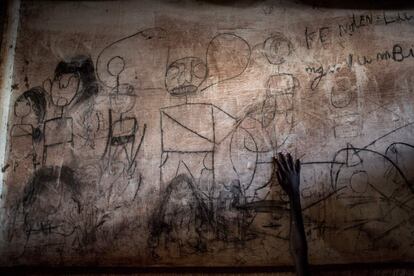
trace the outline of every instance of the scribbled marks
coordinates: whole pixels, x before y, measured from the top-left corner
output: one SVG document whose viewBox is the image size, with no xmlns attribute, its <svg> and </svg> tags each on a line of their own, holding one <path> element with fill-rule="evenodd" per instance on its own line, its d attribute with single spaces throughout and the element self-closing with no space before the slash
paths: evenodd
<svg viewBox="0 0 414 276">
<path fill-rule="evenodd" d="M 414 164 L 414 145 L 409 143 L 401 142 L 394 142 L 388 146 L 385 152 L 385 155 L 392 160 L 395 165 L 400 169 L 407 178 L 408 184 L 412 192 L 414 193 L 414 172 L 412 169 L 412 164 Z M 399 173 L 394 167 L 390 167 L 392 170 L 389 171 L 389 173 Z"/>
<path fill-rule="evenodd" d="M 334 118 L 334 137 L 337 138 L 348 138 L 357 137 L 361 135 L 362 129 L 362 120 L 361 116 L 357 113 L 347 113 L 349 114 L 340 115 Z"/>
<path fill-rule="evenodd" d="M 256 172 L 259 152 L 257 143 L 254 138 L 253 134 L 248 130 L 242 127 L 238 127 L 236 131 L 232 133 L 230 143 L 229 150 L 229 154 L 232 166 L 232 167 L 238 178 L 238 185 L 241 192 L 243 196 L 248 196 L 250 201 L 254 195 L 254 189 L 257 187 L 252 187 Z"/>
<path fill-rule="evenodd" d="M 43 167 L 36 171 L 25 187 L 22 200 L 24 229 L 26 237 L 26 244 L 25 248 L 36 247 L 53 247 L 57 250 L 63 250 L 67 238 L 75 233 L 75 226 L 73 218 L 81 212 L 82 205 L 81 200 L 81 186 L 72 169 L 63 165 L 62 167 Z M 53 244 L 46 241 L 53 240 Z"/>
<path fill-rule="evenodd" d="M 289 39 L 283 34 L 278 32 L 274 34 L 265 40 L 263 44 L 263 53 L 266 58 L 270 64 L 276 65 L 280 65 L 284 63 L 289 56 L 291 56 L 294 50 L 293 45 Z"/>
<path fill-rule="evenodd" d="M 335 204 L 342 205 L 347 208 L 346 212 L 338 214 L 328 222 L 338 224 L 346 235 L 354 235 L 354 244 L 343 247 L 343 251 L 373 250 L 377 248 L 391 248 L 404 246 L 395 237 L 410 236 L 410 228 L 404 226 L 405 222 L 409 217 L 414 207 L 414 198 L 411 185 L 404 173 L 397 164 L 384 154 L 366 147 L 360 148 L 348 144 L 345 148 L 341 149 L 336 153 L 331 166 L 331 182 L 333 190 L 337 191 Z"/>
<path fill-rule="evenodd" d="M 333 132 L 335 138 L 350 138 L 360 136 L 362 133 L 363 125 L 363 121 L 358 108 L 356 80 L 356 74 L 349 69 L 343 68 L 337 71 L 333 78 L 333 83 L 330 92 L 330 102 L 334 112 L 332 114 L 334 123 Z"/>
<path fill-rule="evenodd" d="M 277 151 L 285 144 L 293 130 L 294 122 L 295 107 L 294 102 L 296 91 L 300 86 L 298 79 L 291 74 L 283 73 L 279 73 L 270 76 L 266 82 L 266 92 L 264 100 L 258 103 L 253 104 L 247 108 L 245 115 L 240 125 L 255 135 L 255 139 L 257 143 L 259 152 L 273 152 Z M 262 133 L 259 137 L 258 133 Z M 249 150 L 254 151 L 254 149 Z"/>
<path fill-rule="evenodd" d="M 213 214 L 201 197 L 201 194 L 189 176 L 180 174 L 173 179 L 166 188 L 159 202 L 159 206 L 154 211 L 149 223 L 150 235 L 148 244 L 154 258 L 159 258 L 161 253 L 157 251 L 162 251 L 164 255 L 167 251 L 168 257 L 181 257 L 190 254 L 199 253 L 203 253 L 207 251 L 207 241 L 208 227 L 211 227 L 213 222 Z"/>
</svg>

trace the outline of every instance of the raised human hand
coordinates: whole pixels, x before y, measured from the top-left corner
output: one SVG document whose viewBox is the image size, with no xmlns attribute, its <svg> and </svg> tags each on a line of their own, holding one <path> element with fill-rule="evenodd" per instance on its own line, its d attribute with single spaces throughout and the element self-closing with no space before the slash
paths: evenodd
<svg viewBox="0 0 414 276">
<path fill-rule="evenodd" d="M 274 161 L 277 167 L 276 175 L 279 183 L 285 192 L 287 193 L 289 197 L 296 194 L 297 195 L 299 194 L 300 176 L 300 166 L 301 168 L 300 162 L 298 159 L 294 162 L 291 155 L 288 153 L 285 155 L 279 152 L 277 157 L 274 157 Z"/>
</svg>

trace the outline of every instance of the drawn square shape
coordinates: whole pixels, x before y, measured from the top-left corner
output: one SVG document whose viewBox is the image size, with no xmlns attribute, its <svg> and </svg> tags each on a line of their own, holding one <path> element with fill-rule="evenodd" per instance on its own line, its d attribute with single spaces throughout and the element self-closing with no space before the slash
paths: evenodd
<svg viewBox="0 0 414 276">
<path fill-rule="evenodd" d="M 45 146 L 51 146 L 60 144 L 69 143 L 73 141 L 73 119 L 69 117 L 64 117 L 62 118 L 56 118 L 46 121 L 44 125 Z"/>
<path fill-rule="evenodd" d="M 15 126 L 14 124 L 11 130 L 11 137 L 21 137 L 28 136 L 32 137 L 33 133 L 33 126 L 29 124 L 16 124 Z"/>
<path fill-rule="evenodd" d="M 135 118 L 124 118 L 122 119 L 114 122 L 112 129 L 112 133 L 113 137 L 120 137 L 133 135 L 136 133 L 137 129 L 137 122 Z"/>
<path fill-rule="evenodd" d="M 334 120 L 335 124 L 334 129 L 334 134 L 335 138 L 350 138 L 359 136 L 361 134 L 362 124 L 361 117 L 359 114 L 353 113 L 355 114 L 348 114 L 336 117 Z"/>
<path fill-rule="evenodd" d="M 276 111 L 279 113 L 284 113 L 284 112 L 293 110 L 293 94 L 289 93 L 291 94 L 278 94 L 274 97 L 276 97 Z"/>
<path fill-rule="evenodd" d="M 170 107 L 162 109 L 161 114 L 162 126 L 161 124 L 162 136 L 163 150 L 167 151 L 186 152 L 213 151 L 214 147 L 214 130 L 212 118 L 213 111 L 211 105 L 191 104 L 174 107 Z"/>
<path fill-rule="evenodd" d="M 267 88 L 269 93 L 273 95 L 284 94 L 293 94 L 294 90 L 298 85 L 297 80 L 290 74 L 276 74 L 278 75 L 274 75 L 270 76 L 267 82 Z"/>
</svg>

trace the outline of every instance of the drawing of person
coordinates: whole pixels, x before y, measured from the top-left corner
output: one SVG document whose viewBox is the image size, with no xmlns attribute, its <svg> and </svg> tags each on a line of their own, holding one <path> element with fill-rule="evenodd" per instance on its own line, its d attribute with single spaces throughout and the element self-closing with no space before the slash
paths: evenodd
<svg viewBox="0 0 414 276">
<path fill-rule="evenodd" d="M 296 89 L 299 85 L 297 80 L 292 74 L 277 74 L 271 76 L 267 81 L 265 98 L 261 102 L 252 104 L 245 109 L 243 117 L 238 119 L 237 128 L 232 135 L 230 156 L 234 169 L 239 177 L 240 182 L 243 192 L 250 201 L 258 199 L 262 199 L 266 196 L 268 191 L 263 185 L 270 182 L 262 176 L 268 175 L 263 165 L 270 166 L 266 160 L 281 150 L 288 142 L 293 130 L 294 124 L 294 100 Z M 246 163 L 250 164 L 250 169 L 247 168 Z M 261 173 L 256 173 L 259 169 Z"/>
<path fill-rule="evenodd" d="M 109 133 L 107 142 L 103 156 L 107 167 L 111 170 L 112 162 L 121 161 L 126 160 L 124 173 L 130 177 L 134 174 L 136 166 L 136 158 L 142 144 L 145 135 L 146 125 L 144 124 L 140 134 L 137 118 L 133 115 L 128 115 L 135 105 L 136 97 L 134 87 L 129 84 L 120 84 L 119 81 L 121 75 L 125 67 L 124 60 L 117 56 L 109 60 L 107 67 L 110 74 L 116 77 L 116 85 L 109 94 L 110 105 L 109 116 Z"/>
<path fill-rule="evenodd" d="M 39 163 L 37 151 L 37 147 L 43 138 L 42 133 L 40 129 L 44 119 L 46 110 L 46 102 L 45 91 L 40 87 L 35 87 L 25 92 L 17 98 L 14 104 L 14 116 L 20 119 L 19 123 L 13 125 L 10 132 L 11 138 L 11 143 L 10 150 L 12 157 L 14 170 L 18 167 L 20 163 L 26 160 L 30 161 L 35 169 Z"/>
<path fill-rule="evenodd" d="M 89 98 L 98 93 L 98 88 L 96 81 L 93 64 L 89 56 L 78 56 L 73 58 L 68 62 L 64 61 L 60 62 L 56 67 L 53 79 L 46 80 L 43 85 L 45 89 L 49 93 L 52 104 L 56 108 L 54 117 L 44 122 L 44 145 L 42 163 L 44 165 L 51 165 L 58 161 L 51 158 L 71 156 L 72 152 L 68 154 L 64 152 L 71 151 L 74 145 L 73 118 L 71 113 L 72 109 Z M 58 162 L 62 162 L 61 158 Z"/>
<path fill-rule="evenodd" d="M 162 143 L 161 166 L 161 181 L 162 185 L 166 185 L 178 175 L 182 173 L 190 176 L 197 185 L 197 189 L 204 192 L 207 197 L 212 196 L 215 191 L 215 165 L 214 158 L 216 146 L 231 133 L 231 125 L 235 124 L 235 118 L 215 105 L 206 103 L 187 103 L 179 105 L 161 108 L 161 136 Z"/>
</svg>

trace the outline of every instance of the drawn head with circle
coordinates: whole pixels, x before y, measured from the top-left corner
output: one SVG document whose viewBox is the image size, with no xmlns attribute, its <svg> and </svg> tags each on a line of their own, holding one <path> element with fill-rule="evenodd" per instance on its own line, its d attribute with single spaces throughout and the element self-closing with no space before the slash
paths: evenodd
<svg viewBox="0 0 414 276">
<path fill-rule="evenodd" d="M 285 63 L 287 57 L 291 56 L 293 52 L 293 45 L 289 39 L 281 33 L 277 32 L 270 37 L 265 40 L 263 44 L 263 52 L 269 63 L 275 65 L 280 65 Z"/>
<path fill-rule="evenodd" d="M 208 73 L 207 65 L 201 58 L 193 57 L 185 57 L 177 60 L 168 65 L 166 72 L 165 79 L 165 86 L 167 90 L 171 95 L 176 96 L 185 96 L 196 93 L 200 85 L 206 80 Z"/>
<path fill-rule="evenodd" d="M 72 73 L 55 74 L 54 80 L 50 82 L 50 94 L 52 103 L 56 106 L 62 108 L 62 109 L 70 104 L 81 89 L 80 75 L 76 72 Z"/>
<path fill-rule="evenodd" d="M 109 96 L 110 100 L 111 110 L 116 113 L 122 114 L 128 112 L 134 107 L 135 103 L 135 94 L 134 87 L 129 84 L 119 84 L 120 75 L 121 75 L 125 68 L 125 62 L 123 58 L 119 56 L 114 56 L 108 61 L 107 66 L 107 70 L 110 75 L 116 77 L 116 85 L 111 91 Z"/>
<path fill-rule="evenodd" d="M 110 75 L 116 77 L 116 82 L 118 86 L 119 84 L 119 79 L 122 72 L 124 71 L 125 67 L 125 62 L 123 58 L 119 56 L 114 56 L 108 61 L 107 66 L 107 70 Z"/>
<path fill-rule="evenodd" d="M 40 87 L 35 87 L 25 92 L 17 98 L 14 104 L 14 115 L 22 120 L 27 117 L 33 112 L 37 119 L 37 123 L 43 122 L 45 116 L 46 108 L 46 104 L 45 91 Z"/>
</svg>

